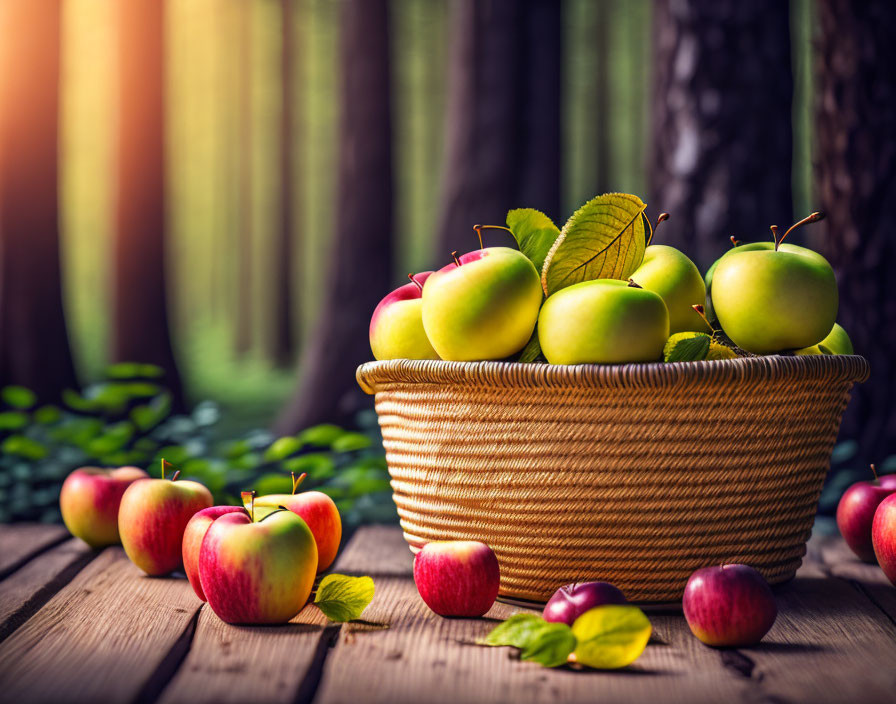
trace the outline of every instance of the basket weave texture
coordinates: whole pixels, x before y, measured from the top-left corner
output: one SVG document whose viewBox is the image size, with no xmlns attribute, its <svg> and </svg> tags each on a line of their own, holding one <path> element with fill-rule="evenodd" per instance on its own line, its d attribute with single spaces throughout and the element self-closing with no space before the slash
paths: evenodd
<svg viewBox="0 0 896 704">
<path fill-rule="evenodd" d="M 768 356 L 733 360 L 604 366 L 393 360 L 363 364 L 356 373 L 360 386 L 375 398 L 395 500 L 406 540 L 415 551 L 431 540 L 479 539 L 495 549 L 501 568 L 501 596 L 543 602 L 562 584 L 603 579 L 617 585 L 632 602 L 665 602 L 679 599 L 693 569 L 734 561 L 754 566 L 773 584 L 792 578 L 801 561 L 851 385 L 868 379 L 868 361 L 858 356 Z"/>
</svg>

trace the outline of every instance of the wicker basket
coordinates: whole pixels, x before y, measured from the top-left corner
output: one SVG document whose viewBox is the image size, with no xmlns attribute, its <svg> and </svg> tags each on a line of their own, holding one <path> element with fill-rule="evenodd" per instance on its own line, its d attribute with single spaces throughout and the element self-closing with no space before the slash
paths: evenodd
<svg viewBox="0 0 896 704">
<path fill-rule="evenodd" d="M 501 567 L 501 596 L 543 602 L 562 584 L 598 579 L 613 582 L 634 602 L 663 602 L 679 599 L 689 575 L 697 567 L 738 561 L 757 567 L 772 584 L 791 579 L 801 563 L 840 422 L 852 385 L 868 378 L 869 364 L 859 356 L 769 356 L 721 361 L 610 366 L 392 360 L 361 365 L 356 376 L 362 388 L 375 397 L 395 499 L 405 536 L 413 551 L 432 540 L 471 539 L 484 541 L 496 551 Z"/>
</svg>

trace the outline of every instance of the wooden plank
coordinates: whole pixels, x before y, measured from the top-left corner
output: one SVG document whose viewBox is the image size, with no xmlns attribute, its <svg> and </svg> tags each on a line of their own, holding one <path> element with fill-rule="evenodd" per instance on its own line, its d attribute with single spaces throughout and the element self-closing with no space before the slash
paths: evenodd
<svg viewBox="0 0 896 704">
<path fill-rule="evenodd" d="M 413 554 L 402 536 L 401 529 L 396 526 L 376 525 L 361 528 L 357 531 L 338 557 L 331 571 L 340 573 L 358 575 L 409 576 L 413 574 Z"/>
<path fill-rule="evenodd" d="M 40 608 L 57 592 L 61 589 L 91 560 L 98 554 L 82 541 L 73 538 L 48 550 L 26 564 L 4 581 L 0 590 L 0 641 L 4 640 L 7 636 Z"/>
<path fill-rule="evenodd" d="M 43 524 L 24 523 L 0 525 L 0 579 L 4 578 L 13 572 L 34 556 L 67 538 L 69 534 L 63 526 Z"/>
<path fill-rule="evenodd" d="M 223 623 L 206 604 L 202 609 L 189 653 L 174 678 L 161 694 L 161 704 L 175 704 L 180 702 L 226 704 L 310 701 L 330 641 L 339 627 L 329 624 L 316 607 L 308 606 L 288 625 L 268 627 L 238 627 Z"/>
<path fill-rule="evenodd" d="M 146 577 L 129 562 L 120 548 L 107 548 L 39 611 L 0 645 L 0 688 L 6 700 L 23 703 L 56 701 L 116 703 L 153 698 L 162 685 L 168 681 L 188 649 L 200 603 L 185 579 Z"/>
<path fill-rule="evenodd" d="M 517 660 L 509 648 L 484 648 L 473 643 L 488 632 L 497 621 L 523 609 L 497 603 L 484 619 L 443 619 L 427 609 L 409 578 L 382 577 L 376 579 L 377 593 L 364 618 L 370 623 L 344 625 L 335 648 L 327 658 L 316 702 L 447 702 L 595 702 L 663 701 L 668 702 L 717 702 L 732 698 L 741 699 L 750 685 L 738 672 L 724 666 L 717 653 L 699 644 L 687 631 L 682 617 L 663 613 L 650 614 L 656 632 L 652 643 L 639 661 L 626 670 L 613 672 L 577 671 L 570 668 L 549 669 Z"/>
<path fill-rule="evenodd" d="M 796 579 L 776 590 L 779 616 L 772 630 L 759 646 L 739 651 L 738 658 L 746 676 L 758 682 L 763 695 L 775 701 L 811 701 L 817 704 L 851 701 L 892 703 L 896 687 L 896 672 L 891 665 L 896 659 L 896 627 L 870 600 L 843 580 L 830 578 L 817 562 L 809 559 L 800 570 Z"/>
<path fill-rule="evenodd" d="M 820 558 L 829 575 L 846 580 L 865 594 L 896 624 L 896 589 L 877 565 L 861 562 L 840 537 L 832 537 L 819 541 L 819 552 Z"/>
</svg>

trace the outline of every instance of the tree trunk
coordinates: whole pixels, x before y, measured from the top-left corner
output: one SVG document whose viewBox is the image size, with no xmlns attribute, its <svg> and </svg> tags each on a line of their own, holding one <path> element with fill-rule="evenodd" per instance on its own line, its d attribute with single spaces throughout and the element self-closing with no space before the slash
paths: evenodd
<svg viewBox="0 0 896 704">
<path fill-rule="evenodd" d="M 355 367 L 371 357 L 367 332 L 370 316 L 376 303 L 396 284 L 391 275 L 392 247 L 392 178 L 388 0 L 346 0 L 341 9 L 341 96 L 336 230 L 333 239 L 323 307 L 303 360 L 298 391 L 279 417 L 276 430 L 285 434 L 319 422 L 349 423 L 365 400 L 355 381 Z"/>
<path fill-rule="evenodd" d="M 437 257 L 448 262 L 451 250 L 467 251 L 475 247 L 476 239 L 471 227 L 475 224 L 503 224 L 508 210 L 517 207 L 535 207 L 556 219 L 560 209 L 560 64 L 561 42 L 560 4 L 549 0 L 456 0 L 453 7 L 445 168 L 442 191 L 442 209 L 438 231 Z"/>
<path fill-rule="evenodd" d="M 279 227 L 275 241 L 273 269 L 273 361 L 279 366 L 289 366 L 294 363 L 295 347 L 295 333 L 292 313 L 293 309 L 293 277 L 292 269 L 294 245 L 293 238 L 293 198 L 295 191 L 294 182 L 293 147 L 294 95 L 294 11 L 293 0 L 281 0 L 281 103 L 280 177 L 281 193 Z"/>
<path fill-rule="evenodd" d="M 238 131 L 236 147 L 238 155 L 239 222 L 237 236 L 237 251 L 236 272 L 237 282 L 236 315 L 234 335 L 234 346 L 237 357 L 243 357 L 251 350 L 253 339 L 253 245 L 252 145 L 253 117 L 252 84 L 253 80 L 252 41 L 252 3 L 240 1 L 237 5 L 237 48 L 240 58 L 238 73 Z"/>
<path fill-rule="evenodd" d="M 815 178 L 821 208 L 829 218 L 818 227 L 824 229 L 823 249 L 837 273 L 840 293 L 839 320 L 853 341 L 856 352 L 871 360 L 871 381 L 856 388 L 842 428 L 841 437 L 858 441 L 860 458 L 869 462 L 882 462 L 885 457 L 896 454 L 896 371 L 893 364 L 896 336 L 896 301 L 888 267 L 896 260 L 896 247 L 890 209 L 896 200 L 896 143 L 893 138 L 896 112 L 896 51 L 891 32 L 896 23 L 896 4 L 886 0 L 857 3 L 844 0 L 826 0 L 817 4 L 820 26 L 816 55 L 817 69 L 815 120 L 817 131 Z"/>
<path fill-rule="evenodd" d="M 182 387 L 171 345 L 167 312 L 165 244 L 166 222 L 164 115 L 163 105 L 164 49 L 164 2 L 157 0 L 129 0 L 117 6 L 119 25 L 119 63 L 118 180 L 116 232 L 114 238 L 113 322 L 112 355 L 114 360 L 148 362 L 164 368 L 166 383 L 174 396 L 176 406 L 183 407 Z"/>
<path fill-rule="evenodd" d="M 792 158 L 792 133 L 791 110 L 793 83 L 790 48 L 789 4 L 778 0 L 713 0 L 660 0 L 654 4 L 654 82 L 652 112 L 651 214 L 669 210 L 672 216 L 660 231 L 658 242 L 680 247 L 704 269 L 729 247 L 729 235 L 751 241 L 768 238 L 770 224 L 785 226 L 792 222 L 791 168 Z"/>
<path fill-rule="evenodd" d="M 63 388 L 76 386 L 76 377 L 70 351 L 62 302 L 58 217 L 58 141 L 60 0 L 4 0 L 0 5 L 0 385 L 21 384 L 34 390 L 42 400 L 54 400 Z"/>
</svg>

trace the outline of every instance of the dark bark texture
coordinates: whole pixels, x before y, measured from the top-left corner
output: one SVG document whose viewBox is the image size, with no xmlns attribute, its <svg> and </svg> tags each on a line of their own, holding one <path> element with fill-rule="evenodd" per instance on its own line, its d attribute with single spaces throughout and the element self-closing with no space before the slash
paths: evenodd
<svg viewBox="0 0 896 704">
<path fill-rule="evenodd" d="M 113 313 L 112 356 L 115 361 L 136 361 L 155 364 L 164 369 L 166 383 L 173 393 L 176 407 L 183 407 L 181 382 L 171 344 L 167 309 L 165 244 L 166 212 L 164 141 L 164 3 L 157 0 L 129 0 L 116 6 L 119 24 L 119 99 L 116 232 L 114 238 Z"/>
<path fill-rule="evenodd" d="M 651 214 L 667 210 L 672 216 L 659 232 L 657 242 L 682 248 L 704 271 L 729 245 L 730 234 L 747 241 L 769 238 L 769 224 L 785 226 L 793 220 L 791 191 L 793 79 L 791 65 L 789 3 L 778 0 L 658 0 L 654 6 L 654 81 L 652 109 L 652 143 L 649 164 Z"/>
<path fill-rule="evenodd" d="M 393 210 L 388 8 L 388 0 L 346 0 L 341 7 L 341 98 L 336 230 L 332 242 L 324 305 L 302 361 L 299 388 L 277 421 L 277 430 L 285 434 L 321 422 L 351 423 L 356 413 L 367 401 L 355 383 L 355 370 L 359 364 L 371 358 L 367 330 L 374 305 L 395 285 L 391 275 Z"/>
<path fill-rule="evenodd" d="M 889 270 L 896 258 L 896 242 L 891 209 L 896 200 L 896 49 L 892 34 L 896 23 L 896 4 L 887 0 L 864 2 L 826 0 L 817 4 L 820 30 L 816 46 L 816 82 L 815 122 L 817 129 L 815 184 L 821 207 L 829 217 L 817 227 L 823 230 L 823 250 L 837 272 L 840 295 L 839 320 L 852 338 L 856 352 L 871 361 L 871 379 L 856 389 L 841 430 L 841 439 L 857 439 L 861 459 L 876 463 L 896 453 L 896 295 Z"/>
<path fill-rule="evenodd" d="M 457 0 L 453 5 L 445 168 L 442 189 L 442 209 L 438 230 L 437 255 L 446 263 L 452 250 L 468 251 L 479 246 L 471 227 L 478 223 L 503 225 L 508 209 L 534 206 L 556 220 L 560 214 L 560 130 L 561 30 L 560 3 L 549 0 Z"/>
<path fill-rule="evenodd" d="M 63 388 L 77 386 L 62 305 L 58 216 L 58 141 L 60 0 L 5 0 L 0 7 L 0 386 L 17 383 L 33 389 L 42 400 L 54 400 Z"/>
</svg>

